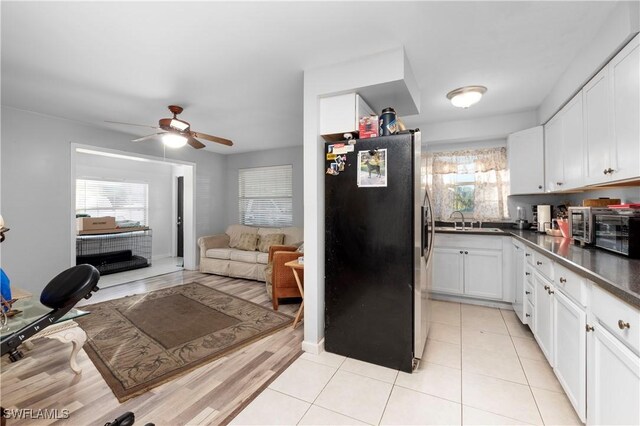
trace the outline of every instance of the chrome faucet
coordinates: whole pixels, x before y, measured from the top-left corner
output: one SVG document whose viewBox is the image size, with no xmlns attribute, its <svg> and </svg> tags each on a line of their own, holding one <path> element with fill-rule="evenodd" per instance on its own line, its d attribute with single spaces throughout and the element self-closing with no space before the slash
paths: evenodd
<svg viewBox="0 0 640 426">
<path fill-rule="evenodd" d="M 462 225 L 461 230 L 464 231 L 465 229 L 465 219 L 463 214 L 461 211 L 457 210 L 457 211 L 452 212 L 450 216 L 450 219 L 453 218 L 453 217 L 455 213 L 459 213 L 461 217 L 462 221 Z M 457 230 L 459 229 L 457 224 L 457 220 L 454 219 L 454 229 Z"/>
</svg>

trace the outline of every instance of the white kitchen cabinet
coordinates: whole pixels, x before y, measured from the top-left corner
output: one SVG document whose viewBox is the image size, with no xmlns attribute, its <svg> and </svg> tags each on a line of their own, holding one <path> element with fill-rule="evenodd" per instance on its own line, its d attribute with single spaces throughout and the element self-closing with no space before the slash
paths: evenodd
<svg viewBox="0 0 640 426">
<path fill-rule="evenodd" d="M 585 184 L 596 184 L 607 180 L 609 175 L 607 171 L 611 164 L 611 149 L 612 139 L 611 135 L 612 129 L 610 121 L 611 117 L 609 67 L 605 67 L 583 87 L 583 103 L 585 136 L 584 140 L 585 158 Z"/>
<path fill-rule="evenodd" d="M 583 96 L 581 91 L 561 110 L 562 116 L 562 160 L 564 163 L 564 180 L 558 183 L 559 189 L 564 190 L 584 186 L 584 131 L 583 108 Z"/>
<path fill-rule="evenodd" d="M 512 243 L 512 260 L 513 264 L 512 271 L 513 278 L 512 279 L 515 292 L 514 296 L 515 300 L 512 306 L 513 306 L 514 311 L 524 325 L 528 322 L 525 313 L 525 252 L 524 247 L 521 243 L 514 240 Z"/>
<path fill-rule="evenodd" d="M 536 270 L 533 276 L 535 299 L 534 310 L 535 332 L 534 336 L 549 363 L 553 366 L 554 362 L 553 353 L 553 300 L 551 291 L 554 291 L 553 285 Z"/>
<path fill-rule="evenodd" d="M 510 195 L 544 193 L 544 131 L 542 126 L 538 126 L 533 128 L 510 134 L 507 140 L 507 150 L 510 174 Z"/>
<path fill-rule="evenodd" d="M 598 322 L 595 317 L 589 317 L 589 326 L 594 328 L 588 333 L 587 344 L 587 425 L 640 425 L 640 408 L 638 404 L 640 400 L 640 358 L 624 345 Z"/>
<path fill-rule="evenodd" d="M 491 250 L 469 249 L 464 251 L 464 294 L 471 296 L 492 299 L 503 299 L 502 267 L 502 250 Z"/>
<path fill-rule="evenodd" d="M 464 291 L 464 269 L 463 250 L 456 248 L 445 248 L 435 246 L 433 252 L 433 276 L 432 291 L 461 295 Z"/>
<path fill-rule="evenodd" d="M 561 190 L 564 180 L 563 146 L 563 135 L 561 115 L 559 112 L 544 127 L 544 133 L 545 167 L 546 191 L 551 192 Z"/>
<path fill-rule="evenodd" d="M 619 180 L 640 177 L 640 35 L 636 35 L 634 39 L 613 58 L 608 65 L 609 80 L 611 96 L 610 101 L 612 136 L 611 170 L 608 174 L 611 180 Z"/>
<path fill-rule="evenodd" d="M 359 130 L 359 117 L 368 116 L 375 113 L 357 93 L 346 94 L 328 97 L 320 99 L 320 134 L 328 140 L 343 140 L 343 133 L 351 133 Z"/>
<path fill-rule="evenodd" d="M 586 313 L 584 309 L 573 302 L 556 288 L 552 294 L 553 306 L 553 337 L 554 371 L 579 417 L 584 422 L 586 418 L 586 334 L 585 330 L 586 324 Z"/>
</svg>

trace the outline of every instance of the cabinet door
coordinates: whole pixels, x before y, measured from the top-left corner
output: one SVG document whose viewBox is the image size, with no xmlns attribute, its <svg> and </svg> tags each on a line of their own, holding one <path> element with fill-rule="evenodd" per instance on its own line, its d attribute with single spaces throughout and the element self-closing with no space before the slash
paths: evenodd
<svg viewBox="0 0 640 426">
<path fill-rule="evenodd" d="M 502 262 L 502 252 L 499 250 L 493 250 L 469 249 L 464 251 L 464 293 L 471 296 L 494 299 L 502 299 L 503 289 L 502 271 L 503 267 Z"/>
<path fill-rule="evenodd" d="M 586 312 L 575 304 L 557 289 L 553 296 L 554 351 L 554 370 L 568 397 L 581 420 L 585 422 L 586 416 L 586 334 L 585 330 L 586 322 Z"/>
<path fill-rule="evenodd" d="M 610 167 L 614 170 L 610 175 L 613 180 L 626 179 L 640 176 L 640 49 L 640 36 L 636 36 L 620 53 L 613 58 L 609 65 L 610 83 L 611 87 L 612 117 L 611 115 L 613 141 L 612 148 L 615 152 L 611 155 L 616 159 Z"/>
<path fill-rule="evenodd" d="M 534 336 L 549 363 L 553 366 L 554 362 L 553 357 L 553 320 L 552 297 L 548 292 L 553 289 L 550 283 L 536 271 L 534 274 L 534 289 L 535 295 L 534 318 L 535 324 L 534 328 L 535 332 Z"/>
<path fill-rule="evenodd" d="M 583 88 L 585 139 L 585 180 L 587 184 L 601 183 L 609 180 L 610 174 L 606 171 L 610 167 L 610 158 L 611 131 L 610 122 L 610 88 L 608 67 L 605 67 Z"/>
<path fill-rule="evenodd" d="M 588 335 L 587 390 L 587 421 L 589 425 L 640 425 L 640 410 L 638 404 L 640 400 L 640 358 L 626 347 L 598 323 L 591 319 L 594 330 Z"/>
<path fill-rule="evenodd" d="M 564 180 L 564 167 L 562 159 L 562 127 L 561 111 L 544 126 L 545 139 L 544 143 L 545 161 L 545 169 L 546 191 L 555 191 L 560 189 Z"/>
<path fill-rule="evenodd" d="M 433 276 L 432 291 L 453 294 L 463 294 L 463 278 L 464 274 L 463 267 L 463 250 L 455 248 L 446 248 L 434 247 L 433 254 Z"/>
<path fill-rule="evenodd" d="M 562 110 L 562 154 L 561 159 L 564 163 L 564 180 L 558 184 L 560 190 L 580 187 L 584 185 L 584 130 L 583 109 L 582 92 L 579 92 Z"/>
<path fill-rule="evenodd" d="M 542 126 L 538 126 L 533 128 L 510 134 L 507 141 L 508 145 L 507 149 L 510 173 L 510 195 L 523 194 L 531 194 L 544 192 L 544 135 Z"/>
<path fill-rule="evenodd" d="M 525 263 L 524 254 L 524 247 L 523 247 L 513 242 L 513 266 L 512 270 L 513 274 L 513 279 L 515 290 L 515 301 L 513 304 L 514 311 L 521 321 L 521 322 L 526 323 L 526 318 L 524 315 L 524 299 L 525 301 L 524 286 L 525 274 L 524 267 Z"/>
</svg>

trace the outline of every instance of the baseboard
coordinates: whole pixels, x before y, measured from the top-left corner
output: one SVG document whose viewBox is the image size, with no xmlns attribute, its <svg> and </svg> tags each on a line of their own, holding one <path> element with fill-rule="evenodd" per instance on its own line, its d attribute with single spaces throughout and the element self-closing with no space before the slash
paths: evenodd
<svg viewBox="0 0 640 426">
<path fill-rule="evenodd" d="M 454 302 L 483 306 L 502 309 L 507 310 L 513 310 L 512 303 L 508 302 L 488 300 L 467 297 L 461 296 L 449 295 L 437 293 L 431 293 L 431 299 L 436 300 Z"/>
<path fill-rule="evenodd" d="M 324 337 L 320 342 L 314 343 L 316 342 L 303 341 L 301 346 L 303 351 L 307 352 L 311 354 L 317 355 L 324 351 Z"/>
</svg>

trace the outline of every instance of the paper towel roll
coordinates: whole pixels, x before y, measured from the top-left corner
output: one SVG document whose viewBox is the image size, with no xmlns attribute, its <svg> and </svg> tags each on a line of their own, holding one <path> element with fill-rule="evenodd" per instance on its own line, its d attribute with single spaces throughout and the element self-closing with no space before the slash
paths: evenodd
<svg viewBox="0 0 640 426">
<path fill-rule="evenodd" d="M 551 229 L 551 205 L 538 205 L 537 208 L 538 232 L 545 232 L 545 229 Z"/>
</svg>

